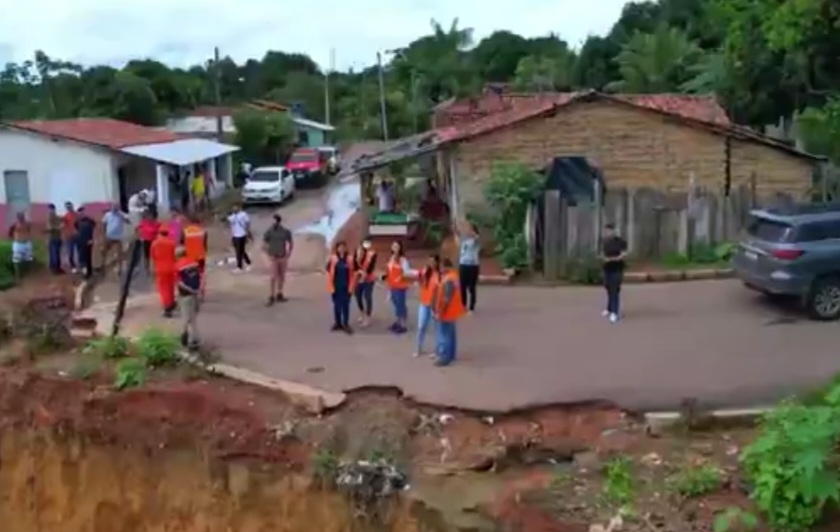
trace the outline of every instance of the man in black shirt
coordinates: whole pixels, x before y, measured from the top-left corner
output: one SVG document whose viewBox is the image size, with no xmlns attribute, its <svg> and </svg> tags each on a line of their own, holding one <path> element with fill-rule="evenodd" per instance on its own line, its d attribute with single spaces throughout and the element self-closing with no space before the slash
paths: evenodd
<svg viewBox="0 0 840 532">
<path fill-rule="evenodd" d="M 625 260 L 627 252 L 627 244 L 625 240 L 616 234 L 613 224 L 607 224 L 605 228 L 605 232 L 602 244 L 601 259 L 603 263 L 603 280 L 607 295 L 607 308 L 601 313 L 613 323 L 618 322 L 620 315 L 620 293 L 625 265 Z"/>
<path fill-rule="evenodd" d="M 91 279 L 93 272 L 93 250 L 96 227 L 96 222 L 88 215 L 83 207 L 79 207 L 77 211 L 77 217 L 74 225 L 77 236 L 79 261 L 79 265 L 84 271 L 84 278 Z"/>
</svg>

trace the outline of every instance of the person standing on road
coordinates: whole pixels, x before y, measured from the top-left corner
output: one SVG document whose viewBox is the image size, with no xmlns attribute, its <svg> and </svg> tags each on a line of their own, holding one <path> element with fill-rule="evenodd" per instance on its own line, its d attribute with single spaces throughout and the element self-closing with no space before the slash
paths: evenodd
<svg viewBox="0 0 840 532">
<path fill-rule="evenodd" d="M 9 230 L 9 237 L 12 241 L 12 264 L 16 278 L 20 279 L 25 270 L 30 266 L 34 259 L 32 241 L 32 227 L 30 222 L 26 219 L 26 215 L 22 212 L 17 212 L 15 221 L 11 226 Z"/>
<path fill-rule="evenodd" d="M 164 313 L 164 317 L 169 318 L 173 317 L 174 312 L 177 307 L 175 300 L 175 290 L 177 281 L 176 258 L 176 243 L 168 236 L 168 228 L 161 226 L 157 237 L 151 244 L 150 253 L 153 266 L 156 284 L 160 300 Z"/>
<path fill-rule="evenodd" d="M 84 207 L 79 207 L 76 214 L 75 227 L 79 258 L 79 266 L 83 270 L 85 279 L 90 279 L 93 274 L 93 253 L 95 241 L 96 223 L 87 213 Z"/>
<path fill-rule="evenodd" d="M 176 256 L 177 285 L 183 322 L 182 332 L 180 337 L 182 345 L 192 350 L 199 349 L 199 336 L 197 328 L 197 318 L 201 303 L 202 277 L 198 262 L 190 257 L 185 247 L 178 247 L 175 252 Z"/>
<path fill-rule="evenodd" d="M 442 265 L 443 270 L 438 288 L 433 299 L 433 307 L 437 321 L 437 358 L 434 365 L 441 366 L 446 366 L 454 362 L 457 356 L 457 321 L 467 312 L 461 297 L 460 283 L 457 271 L 449 259 L 444 259 Z"/>
<path fill-rule="evenodd" d="M 112 251 L 116 251 L 117 269 L 118 276 L 122 275 L 124 259 L 123 246 L 123 240 L 125 236 L 125 228 L 129 220 L 128 216 L 120 211 L 119 205 L 113 204 L 108 212 L 105 213 L 103 220 L 105 235 L 102 251 L 102 268 L 106 267 Z"/>
<path fill-rule="evenodd" d="M 184 227 L 182 233 L 184 250 L 185 248 L 186 257 L 194 261 L 198 269 L 201 281 L 200 286 L 200 296 L 203 300 L 206 292 L 206 263 L 209 246 L 209 237 L 207 233 L 200 223 L 198 215 L 193 214 L 189 223 Z"/>
<path fill-rule="evenodd" d="M 439 255 L 435 254 L 429 257 L 427 265 L 422 270 L 418 278 L 419 286 L 419 296 L 418 319 L 417 342 L 416 350 L 413 356 L 418 357 L 423 353 L 426 334 L 429 328 L 433 326 L 436 327 L 432 305 L 435 292 L 440 281 L 440 271 L 441 263 Z"/>
<path fill-rule="evenodd" d="M 250 219 L 247 213 L 242 210 L 241 206 L 237 204 L 233 208 L 227 219 L 230 227 L 232 243 L 234 249 L 236 261 L 236 268 L 235 272 L 250 271 L 251 264 L 251 260 L 247 252 L 247 245 L 251 237 Z"/>
<path fill-rule="evenodd" d="M 457 234 L 459 246 L 459 273 L 461 296 L 462 302 L 467 306 L 470 313 L 475 311 L 477 287 L 480 274 L 480 244 L 478 231 L 475 225 L 467 221 L 462 221 L 458 226 Z"/>
<path fill-rule="evenodd" d="M 354 333 L 349 324 L 349 318 L 352 296 L 355 288 L 356 276 L 354 269 L 354 261 L 348 252 L 346 243 L 342 241 L 335 244 L 335 249 L 326 266 L 328 282 L 328 288 L 331 294 L 334 318 L 334 322 L 331 331 L 343 331 L 349 334 Z"/>
<path fill-rule="evenodd" d="M 140 241 L 145 269 L 147 276 L 151 274 L 151 249 L 153 241 L 157 238 L 161 225 L 153 216 L 151 212 L 144 212 L 140 221 L 137 226 L 137 236 Z"/>
<path fill-rule="evenodd" d="M 53 203 L 48 205 L 48 216 L 46 228 L 47 235 L 48 257 L 48 263 L 50 271 L 54 274 L 58 275 L 64 273 L 61 264 L 62 240 L 62 220 L 56 211 L 56 207 Z"/>
<path fill-rule="evenodd" d="M 355 296 L 360 315 L 358 320 L 362 327 L 368 327 L 371 321 L 373 306 L 373 295 L 376 278 L 375 271 L 377 258 L 377 254 L 372 248 L 372 242 L 369 240 L 364 240 L 354 255 L 354 262 L 357 274 L 357 279 L 355 292 Z"/>
<path fill-rule="evenodd" d="M 396 334 L 403 334 L 407 332 L 408 309 L 407 308 L 407 292 L 410 285 L 409 278 L 411 274 L 410 265 L 404 255 L 402 242 L 394 241 L 391 247 L 391 255 L 384 278 L 389 290 L 391 302 L 394 310 L 395 318 L 395 322 L 390 326 L 389 330 Z"/>
<path fill-rule="evenodd" d="M 280 213 L 275 213 L 273 217 L 274 223 L 263 235 L 262 249 L 267 258 L 270 269 L 270 292 L 267 305 L 271 306 L 276 302 L 285 302 L 284 289 L 288 264 L 293 248 L 293 233 L 282 224 L 282 217 Z"/>
<path fill-rule="evenodd" d="M 602 246 L 601 258 L 603 265 L 603 280 L 607 295 L 607 308 L 601 313 L 613 323 L 617 323 L 620 318 L 620 295 L 627 252 L 627 244 L 625 240 L 616 234 L 615 227 L 611 224 L 606 224 Z"/>
<path fill-rule="evenodd" d="M 67 256 L 68 266 L 72 274 L 77 272 L 77 258 L 79 252 L 75 224 L 77 214 L 72 202 L 65 202 L 65 214 L 62 216 L 64 245 Z"/>
</svg>

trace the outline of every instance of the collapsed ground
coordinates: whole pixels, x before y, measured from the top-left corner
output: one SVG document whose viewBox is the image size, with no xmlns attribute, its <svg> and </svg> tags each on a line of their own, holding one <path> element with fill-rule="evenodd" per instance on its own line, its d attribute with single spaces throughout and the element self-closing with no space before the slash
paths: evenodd
<svg viewBox="0 0 840 532">
<path fill-rule="evenodd" d="M 826 530 L 836 530 L 840 521 L 810 518 L 823 514 L 823 503 L 840 485 L 833 461 L 840 420 L 835 406 L 840 387 L 804 410 L 785 406 L 776 422 L 786 427 L 783 434 L 771 427 L 725 426 L 710 421 L 688 403 L 681 423 L 668 430 L 651 427 L 610 404 L 547 408 L 508 415 L 491 415 L 442 410 L 405 402 L 396 392 L 368 391 L 352 392 L 346 404 L 334 412 L 316 416 L 300 409 L 281 394 L 219 378 L 196 366 L 178 362 L 178 341 L 154 329 L 133 342 L 124 339 L 81 341 L 72 339 L 67 286 L 57 286 L 54 293 L 34 298 L 27 294 L 6 299 L 0 383 L 0 426 L 68 431 L 103 445 L 141 447 L 154 454 L 181 448 L 209 454 L 213 460 L 274 464 L 287 471 L 304 472 L 316 481 L 308 489 L 332 489 L 346 494 L 363 516 L 393 497 L 419 501 L 439 514 L 435 530 L 525 530 L 529 532 L 626 531 L 744 532 L 776 530 L 759 519 L 786 520 L 791 529 L 813 519 Z M 763 437 L 764 452 L 757 452 L 745 468 L 742 458 L 750 443 Z M 757 485 L 778 481 L 785 491 L 756 491 Z M 771 516 L 759 511 L 768 504 L 777 509 Z M 786 471 L 779 480 L 771 477 L 775 469 Z M 749 494 L 765 497 L 755 505 Z"/>
</svg>

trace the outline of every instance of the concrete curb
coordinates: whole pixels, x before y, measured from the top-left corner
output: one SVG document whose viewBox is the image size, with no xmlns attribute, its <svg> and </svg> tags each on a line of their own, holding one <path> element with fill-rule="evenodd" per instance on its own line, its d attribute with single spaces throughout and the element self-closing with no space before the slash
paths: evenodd
<svg viewBox="0 0 840 532">
<path fill-rule="evenodd" d="M 701 413 L 702 417 L 731 422 L 738 421 L 751 421 L 759 418 L 775 408 L 771 406 L 761 406 L 750 408 L 739 408 L 721 409 Z M 683 412 L 668 411 L 666 412 L 649 412 L 644 414 L 644 419 L 647 426 L 654 429 L 665 429 L 679 424 L 683 418 Z"/>
<path fill-rule="evenodd" d="M 726 279 L 734 277 L 734 270 L 727 268 L 718 268 L 716 269 L 702 269 L 676 270 L 656 272 L 629 272 L 624 275 L 624 281 L 627 283 L 655 283 L 702 280 L 721 279 Z"/>
</svg>

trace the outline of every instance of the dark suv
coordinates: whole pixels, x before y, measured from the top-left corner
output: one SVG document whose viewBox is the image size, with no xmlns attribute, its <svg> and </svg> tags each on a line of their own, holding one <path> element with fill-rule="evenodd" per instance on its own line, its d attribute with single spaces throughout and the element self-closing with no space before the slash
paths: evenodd
<svg viewBox="0 0 840 532">
<path fill-rule="evenodd" d="M 814 318 L 827 321 L 840 319 L 840 204 L 809 205 L 753 211 L 746 238 L 739 245 L 732 260 L 737 276 L 749 287 L 768 294 L 800 297 L 805 307 Z"/>
</svg>

